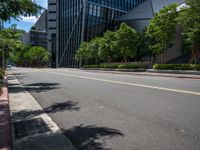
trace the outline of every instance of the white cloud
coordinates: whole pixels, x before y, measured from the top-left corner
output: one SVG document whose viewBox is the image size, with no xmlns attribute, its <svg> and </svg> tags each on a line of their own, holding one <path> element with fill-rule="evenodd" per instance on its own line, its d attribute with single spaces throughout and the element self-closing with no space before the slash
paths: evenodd
<svg viewBox="0 0 200 150">
<path fill-rule="evenodd" d="M 46 0 L 35 0 L 36 2 L 37 3 L 42 6 L 42 7 L 47 8 L 47 5 L 48 1 Z"/>
<path fill-rule="evenodd" d="M 22 21 L 25 22 L 36 23 L 36 22 L 38 19 L 38 17 L 32 16 L 28 17 L 22 17 Z"/>
</svg>

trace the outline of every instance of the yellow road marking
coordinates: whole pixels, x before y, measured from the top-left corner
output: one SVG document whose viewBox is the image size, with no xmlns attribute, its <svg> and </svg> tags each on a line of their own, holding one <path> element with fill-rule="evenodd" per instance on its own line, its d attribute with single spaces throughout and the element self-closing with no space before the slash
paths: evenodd
<svg viewBox="0 0 200 150">
<path fill-rule="evenodd" d="M 113 80 L 109 80 L 98 78 L 88 77 L 84 76 L 74 75 L 62 73 L 58 73 L 46 71 L 47 72 L 53 74 L 62 75 L 66 76 L 79 78 L 92 80 L 101 81 L 105 82 L 118 84 L 125 85 L 134 86 L 147 88 L 151 89 L 155 89 L 165 91 L 169 91 L 179 93 L 189 94 L 193 95 L 200 96 L 200 93 L 198 92 L 190 91 L 175 89 L 168 88 L 162 87 L 153 86 L 149 85 L 142 84 L 130 83 L 118 81 Z"/>
</svg>

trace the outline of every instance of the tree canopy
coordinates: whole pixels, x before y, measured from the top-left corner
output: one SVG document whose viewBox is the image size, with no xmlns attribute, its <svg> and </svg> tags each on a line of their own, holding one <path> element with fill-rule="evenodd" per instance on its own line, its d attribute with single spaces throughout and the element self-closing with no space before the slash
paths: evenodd
<svg viewBox="0 0 200 150">
<path fill-rule="evenodd" d="M 43 67 L 47 66 L 50 61 L 50 53 L 45 49 L 41 47 L 37 46 L 32 46 L 34 47 L 30 47 L 24 54 L 24 56 L 23 54 L 25 61 L 26 59 L 26 64 L 27 66 L 36 67 Z"/>
<path fill-rule="evenodd" d="M 109 63 L 117 61 L 122 61 L 127 62 L 130 58 L 134 58 L 136 54 L 136 52 L 138 48 L 139 34 L 132 28 L 127 25 L 128 24 L 123 23 L 117 31 L 106 31 L 102 37 L 97 37 L 88 42 L 82 42 L 75 56 L 78 61 L 82 61 L 85 63 L 83 64 L 93 63 L 97 64 L 101 62 L 105 62 Z"/>
<path fill-rule="evenodd" d="M 20 42 L 20 37 L 23 31 L 16 29 L 16 26 L 14 25 L 13 24 L 10 28 L 2 30 L 0 30 L 0 59 L 1 57 L 0 63 L 1 68 L 6 66 L 3 65 L 5 65 L 5 61 L 4 61 L 6 57 L 8 57 L 9 52 L 14 51 L 12 50 L 20 49 L 22 46 L 23 45 L 21 41 Z"/>
<path fill-rule="evenodd" d="M 177 7 L 179 5 L 175 4 L 172 4 L 162 9 L 157 13 L 155 15 L 152 20 L 151 20 L 149 25 L 145 34 L 148 39 L 149 43 L 148 41 L 149 46 L 147 47 L 153 52 L 151 53 L 155 55 L 162 54 L 162 62 L 165 63 L 166 63 L 166 53 L 168 49 L 168 48 L 172 47 L 176 34 L 177 16 L 178 16 Z"/>
<path fill-rule="evenodd" d="M 119 56 L 123 57 L 121 59 L 125 62 L 127 62 L 129 58 L 134 58 L 136 55 L 137 49 L 138 49 L 139 35 L 136 30 L 128 26 L 124 23 L 122 23 L 119 30 L 117 32 L 117 40 L 116 47 L 114 48 L 118 49 L 119 55 Z"/>
<path fill-rule="evenodd" d="M 0 0 L 0 20 L 4 21 L 8 21 L 12 18 L 16 19 L 20 19 L 21 16 L 37 16 L 40 12 L 42 9 L 42 7 L 38 5 L 35 1 L 29 0 Z"/>
<path fill-rule="evenodd" d="M 191 62 L 196 63 L 200 60 L 200 1 L 198 0 L 186 0 L 185 2 L 187 7 L 183 7 L 180 13 L 180 24 L 184 25 L 183 26 L 183 31 L 184 43 L 188 48 L 191 52 L 192 50 L 192 57 Z"/>
</svg>

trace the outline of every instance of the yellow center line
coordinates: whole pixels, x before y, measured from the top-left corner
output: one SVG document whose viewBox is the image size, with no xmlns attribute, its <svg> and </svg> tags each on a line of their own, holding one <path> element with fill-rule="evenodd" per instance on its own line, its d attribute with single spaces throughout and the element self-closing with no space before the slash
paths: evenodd
<svg viewBox="0 0 200 150">
<path fill-rule="evenodd" d="M 155 89 L 165 91 L 169 91 L 179 93 L 189 94 L 193 95 L 200 96 L 200 92 L 189 91 L 177 89 L 174 89 L 162 87 L 154 86 L 142 84 L 131 83 L 119 81 L 111 80 L 103 79 L 99 78 L 89 77 L 84 76 L 74 75 L 63 73 L 58 73 L 46 71 L 47 72 L 52 74 L 61 75 L 72 77 L 85 79 L 99 81 L 105 82 L 118 84 L 125 85 L 134 86 L 147 88 L 151 89 Z"/>
</svg>

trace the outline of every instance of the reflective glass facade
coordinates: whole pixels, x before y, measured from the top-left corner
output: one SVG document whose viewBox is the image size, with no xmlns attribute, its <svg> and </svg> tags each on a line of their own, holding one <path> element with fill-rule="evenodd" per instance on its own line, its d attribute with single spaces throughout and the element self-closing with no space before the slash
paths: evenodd
<svg viewBox="0 0 200 150">
<path fill-rule="evenodd" d="M 101 36 L 105 31 L 110 30 L 115 30 L 116 28 L 115 23 L 115 19 L 126 13 L 131 9 L 145 1 L 146 0 L 58 0 L 58 31 L 57 29 L 58 35 L 58 67 L 77 67 L 78 65 L 74 58 L 76 51 L 79 46 L 81 41 L 88 41 L 97 36 Z"/>
</svg>

